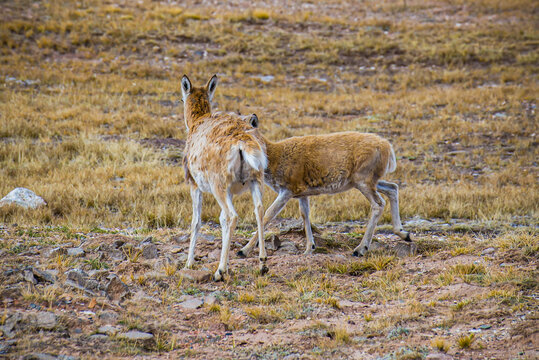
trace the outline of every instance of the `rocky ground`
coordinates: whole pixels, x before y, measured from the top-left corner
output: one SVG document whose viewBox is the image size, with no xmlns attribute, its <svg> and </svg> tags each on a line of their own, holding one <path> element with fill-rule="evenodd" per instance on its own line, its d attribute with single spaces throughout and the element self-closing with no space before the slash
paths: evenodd
<svg viewBox="0 0 539 360">
<path fill-rule="evenodd" d="M 197 250 L 197 269 L 192 271 L 180 270 L 185 262 L 189 239 L 186 229 L 169 229 L 143 233 L 136 229 L 111 230 L 97 228 L 88 233 L 74 232 L 67 228 L 21 228 L 16 225 L 5 226 L 0 229 L 2 266 L 0 276 L 0 298 L 4 308 L 0 324 L 0 356 L 9 358 L 44 359 L 129 358 L 136 356 L 147 358 L 313 359 L 317 358 L 388 359 L 531 359 L 539 357 L 538 274 L 537 238 L 533 228 L 513 224 L 510 231 L 499 224 L 452 221 L 429 221 L 417 218 L 404 225 L 413 230 L 415 243 L 411 246 L 400 241 L 383 226 L 379 229 L 373 253 L 363 259 L 351 258 L 351 250 L 361 237 L 361 224 L 352 222 L 327 224 L 316 229 L 317 253 L 310 256 L 303 256 L 303 237 L 299 222 L 289 219 L 274 221 L 268 240 L 270 274 L 261 277 L 256 271 L 256 258 L 240 259 L 234 255 L 253 230 L 248 227 L 239 229 L 233 245 L 230 276 L 223 283 L 215 283 L 209 278 L 217 265 L 221 243 L 218 224 L 206 223 Z"/>
</svg>

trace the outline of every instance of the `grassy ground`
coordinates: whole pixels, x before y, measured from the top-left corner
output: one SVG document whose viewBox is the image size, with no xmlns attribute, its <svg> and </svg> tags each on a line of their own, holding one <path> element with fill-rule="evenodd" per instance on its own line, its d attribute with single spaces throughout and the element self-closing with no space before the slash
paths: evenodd
<svg viewBox="0 0 539 360">
<path fill-rule="evenodd" d="M 352 2 L 329 0 L 310 3 L 275 3 L 275 7 L 241 1 L 233 5 L 194 1 L 177 3 L 148 1 L 21 1 L 0 3 L 0 196 L 19 186 L 30 188 L 45 199 L 49 206 L 31 212 L 7 206 L 0 208 L 2 251 L 10 257 L 2 265 L 4 270 L 26 261 L 20 254 L 35 248 L 81 240 L 76 233 L 92 239 L 97 231 L 120 231 L 133 239 L 149 233 L 164 247 L 170 233 L 185 233 L 190 222 L 191 202 L 180 163 L 185 135 L 179 81 L 184 72 L 198 85 L 217 72 L 220 78 L 214 109 L 258 114 L 263 134 L 271 139 L 347 130 L 376 132 L 391 140 L 398 157 L 398 170 L 387 179 L 400 183 L 401 214 L 424 248 L 419 258 L 391 259 L 389 267 L 356 274 L 347 246 L 360 238 L 363 222 L 354 222 L 349 229 L 323 235 L 337 246 L 306 261 L 292 253 L 272 258 L 273 269 L 269 278 L 254 275 L 250 262 L 233 261 L 234 277 L 224 285 L 205 284 L 197 292 L 230 291 L 218 307 L 194 316 L 193 324 L 205 324 L 222 337 L 222 356 L 243 356 L 254 350 L 263 359 L 301 349 L 312 357 L 354 357 L 345 351 L 383 344 L 396 325 L 411 330 L 418 356 L 425 356 L 435 336 L 448 343 L 452 356 L 470 356 L 457 345 L 456 330 L 468 331 L 469 311 L 494 309 L 485 319 L 510 319 L 500 327 L 515 328 L 522 311 L 536 311 L 536 284 L 525 279 L 537 277 L 537 236 L 539 197 L 536 105 L 538 90 L 539 39 L 536 2 L 528 0 L 414 1 L 374 1 Z M 312 198 L 312 220 L 318 224 L 366 219 L 369 208 L 358 192 Z M 181 329 L 140 326 L 164 336 L 148 349 L 113 343 L 113 356 L 149 351 L 153 355 L 203 353 L 208 345 L 190 349 L 170 344 Z M 274 333 L 298 323 L 297 339 L 310 341 L 259 345 L 247 340 L 244 354 L 235 339 L 223 333 L 249 332 L 251 328 Z M 241 219 L 239 241 L 250 231 L 254 218 L 248 195 L 235 200 Z M 466 305 L 427 291 L 451 292 L 454 286 L 481 286 Z M 205 234 L 217 232 L 219 208 L 210 196 L 204 197 Z M 401 331 L 392 343 L 371 356 L 397 356 L 409 336 Z M 178 300 L 160 287 L 143 289 L 164 300 L 156 311 L 169 311 Z M 159 312 L 143 313 L 136 304 L 123 307 L 122 314 L 145 324 Z M 43 261 L 43 267 L 59 267 L 60 275 L 69 268 L 89 264 L 59 259 Z M 374 305 L 374 309 L 343 311 L 337 304 L 344 299 Z M 466 277 L 477 270 L 449 267 L 480 260 L 479 279 Z M 491 245 L 498 249 L 493 259 L 485 262 L 480 252 Z M 283 218 L 300 216 L 294 201 L 282 213 Z M 437 320 L 450 334 L 429 332 Z M 184 318 L 195 344 L 200 333 Z M 165 281 L 174 290 L 180 278 L 174 274 Z M 489 356 L 504 359 L 503 350 L 495 346 Z M 268 188 L 263 196 L 267 206 L 275 196 Z M 27 306 L 31 301 L 7 306 L 6 311 Z M 417 219 L 437 219 L 429 226 Z M 33 347 L 28 339 L 18 351 Z M 362 296 L 364 289 L 372 289 L 375 295 Z M 438 247 L 437 236 L 448 240 Z M 129 286 L 140 286 L 126 276 Z M 85 260 L 94 261 L 90 250 Z M 390 220 L 387 210 L 382 222 Z"/>
</svg>

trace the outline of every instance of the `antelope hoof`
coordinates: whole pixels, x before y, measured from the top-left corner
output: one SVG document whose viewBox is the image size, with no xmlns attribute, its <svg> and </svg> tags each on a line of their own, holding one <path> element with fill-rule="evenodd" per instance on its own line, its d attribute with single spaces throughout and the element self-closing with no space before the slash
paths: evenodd
<svg viewBox="0 0 539 360">
<path fill-rule="evenodd" d="M 316 246 L 314 245 L 311 246 L 306 248 L 305 252 L 303 253 L 306 255 L 313 254 L 316 248 Z"/>
<path fill-rule="evenodd" d="M 358 257 L 363 256 L 367 253 L 368 249 L 368 248 L 366 245 L 359 250 L 354 250 L 353 254 L 351 254 L 355 257 Z"/>
<path fill-rule="evenodd" d="M 406 232 L 406 237 L 405 235 L 404 241 L 408 242 L 412 242 L 412 240 L 410 236 L 410 233 L 408 232 Z"/>
<path fill-rule="evenodd" d="M 264 275 L 269 272 L 269 268 L 264 264 L 263 263 L 260 267 L 260 275 Z"/>
<path fill-rule="evenodd" d="M 215 272 L 214 277 L 214 281 L 218 282 L 220 281 L 224 281 L 223 271 L 220 269 L 219 269 Z"/>
<path fill-rule="evenodd" d="M 237 251 L 237 253 L 236 253 L 238 257 L 242 258 L 246 258 L 247 256 L 248 255 L 244 252 L 243 248 L 242 250 Z"/>
</svg>

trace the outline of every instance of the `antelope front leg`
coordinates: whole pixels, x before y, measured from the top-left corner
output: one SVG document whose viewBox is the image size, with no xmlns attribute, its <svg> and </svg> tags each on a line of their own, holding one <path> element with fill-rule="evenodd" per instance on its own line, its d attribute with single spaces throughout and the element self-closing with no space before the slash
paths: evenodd
<svg viewBox="0 0 539 360">
<path fill-rule="evenodd" d="M 303 197 L 299 199 L 299 205 L 304 223 L 306 238 L 306 248 L 304 254 L 312 254 L 316 247 L 314 242 L 310 220 L 309 218 L 310 214 L 309 197 Z"/>
<path fill-rule="evenodd" d="M 282 210 L 286 204 L 291 198 L 291 194 L 287 191 L 280 191 L 278 196 L 269 208 L 267 209 L 263 219 L 263 228 L 265 229 L 268 223 L 274 219 Z M 257 231 L 252 237 L 248 243 L 240 250 L 238 251 L 237 255 L 243 258 L 247 257 L 256 244 L 259 236 Z"/>
<path fill-rule="evenodd" d="M 381 180 L 377 183 L 377 191 L 387 196 L 390 202 L 390 206 L 392 223 L 394 233 L 407 242 L 411 242 L 410 233 L 403 230 L 399 210 L 399 197 L 398 186 L 397 184 Z"/>
<path fill-rule="evenodd" d="M 269 271 L 266 264 L 267 260 L 266 247 L 265 249 L 264 228 L 263 217 L 264 211 L 262 201 L 262 189 L 261 185 L 257 182 L 251 182 L 251 190 L 254 206 L 254 210 L 257 222 L 258 231 L 257 231 L 259 247 L 259 258 L 260 264 L 259 266 L 260 274 L 263 275 Z"/>
<path fill-rule="evenodd" d="M 198 187 L 192 185 L 190 191 L 192 202 L 193 214 L 192 212 L 191 233 L 190 242 L 188 258 L 184 268 L 191 268 L 194 263 L 194 255 L 196 244 L 197 239 L 201 224 L 201 215 L 202 197 L 202 193 Z"/>
<path fill-rule="evenodd" d="M 355 248 L 353 252 L 353 256 L 364 256 L 369 249 L 374 232 L 377 224 L 382 214 L 385 204 L 385 202 L 381 196 L 377 193 L 375 189 L 365 184 L 359 184 L 357 187 L 362 193 L 369 201 L 371 205 L 371 213 L 364 236 L 360 244 Z"/>
</svg>

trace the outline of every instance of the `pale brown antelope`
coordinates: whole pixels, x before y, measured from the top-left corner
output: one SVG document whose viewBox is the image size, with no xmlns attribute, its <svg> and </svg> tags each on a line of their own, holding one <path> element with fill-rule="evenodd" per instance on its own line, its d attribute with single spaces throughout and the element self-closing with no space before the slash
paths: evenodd
<svg viewBox="0 0 539 360">
<path fill-rule="evenodd" d="M 217 85 L 217 76 L 213 76 L 204 87 L 193 87 L 188 77 L 184 75 L 181 81 L 185 123 L 188 132 L 184 157 L 184 167 L 186 179 L 190 185 L 193 211 L 189 252 L 185 268 L 191 268 L 194 262 L 194 253 L 201 222 L 202 192 L 211 192 L 221 208 L 220 221 L 222 229 L 222 248 L 219 266 L 214 275 L 216 281 L 222 280 L 227 271 L 231 238 L 237 222 L 237 215 L 232 202 L 233 195 L 250 188 L 254 205 L 258 228 L 258 240 L 260 244 L 259 256 L 261 273 L 267 272 L 266 262 L 267 258 L 264 242 L 262 221 L 263 213 L 262 198 L 264 171 L 267 165 L 264 144 L 257 130 L 237 116 L 230 114 L 211 114 L 210 104 Z"/>
<path fill-rule="evenodd" d="M 279 214 L 290 199 L 297 198 L 304 223 L 306 236 L 306 254 L 314 252 L 315 246 L 309 216 L 309 195 L 333 194 L 356 188 L 367 198 L 371 206 L 371 214 L 362 241 L 353 251 L 354 256 L 364 255 L 369 249 L 374 231 L 384 209 L 385 202 L 379 193 L 386 195 L 390 202 L 393 232 L 406 241 L 411 242 L 409 233 L 403 230 L 399 214 L 398 185 L 381 179 L 385 174 L 393 172 L 396 168 L 396 158 L 391 144 L 386 140 L 374 134 L 354 132 L 342 132 L 330 134 L 293 137 L 275 143 L 262 137 L 265 144 L 268 158 L 268 166 L 265 173 L 265 183 L 279 194 L 266 212 L 264 218 L 264 227 Z M 257 242 L 256 234 L 237 254 L 242 257 L 247 256 Z M 258 127 L 258 119 L 256 113 L 242 118 L 253 127 Z"/>
</svg>

